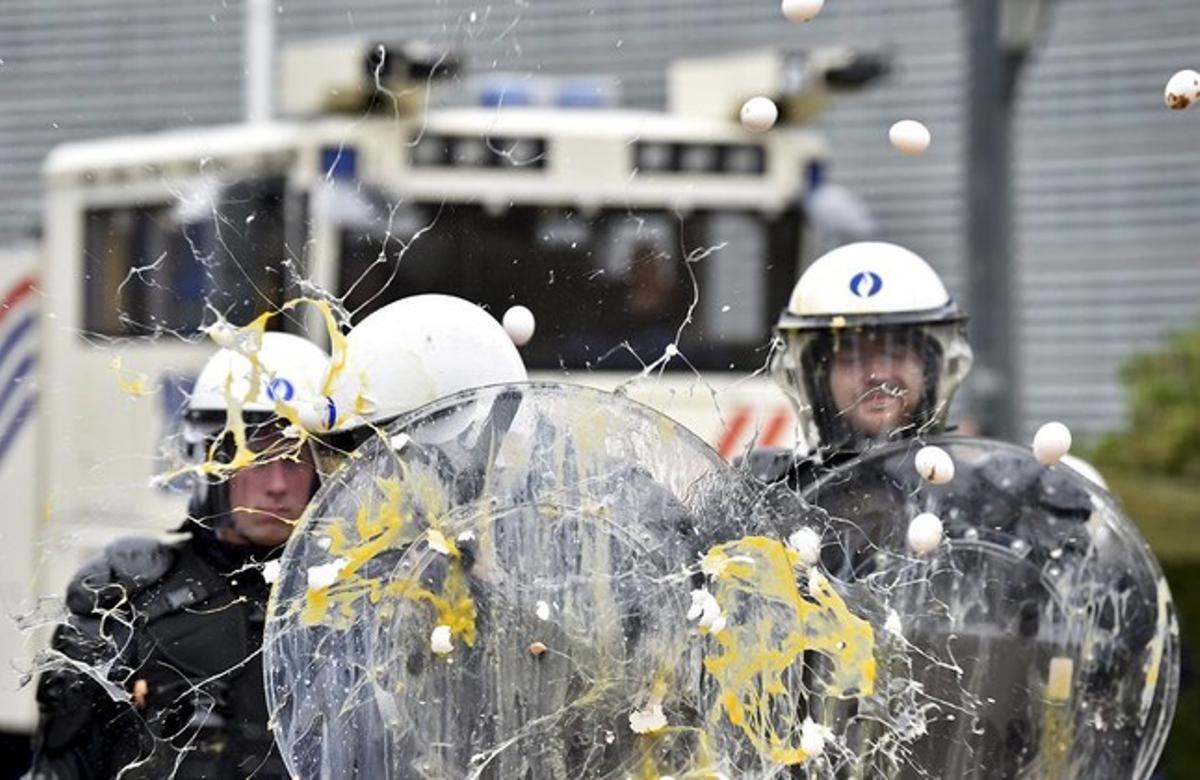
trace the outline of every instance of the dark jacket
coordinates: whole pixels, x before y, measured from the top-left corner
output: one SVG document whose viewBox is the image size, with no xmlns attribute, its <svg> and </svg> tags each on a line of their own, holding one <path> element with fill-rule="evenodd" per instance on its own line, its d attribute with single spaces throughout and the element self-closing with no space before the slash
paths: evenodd
<svg viewBox="0 0 1200 780">
<path fill-rule="evenodd" d="M 55 631 L 36 692 L 42 719 L 35 739 L 31 778 L 111 778 L 128 766 L 122 778 L 183 778 L 286 777 L 269 729 L 260 652 L 269 588 L 260 575 L 262 551 L 225 544 L 199 529 L 189 539 L 168 545 L 149 539 L 129 538 L 114 543 L 76 575 L 67 592 L 68 617 Z"/>
</svg>

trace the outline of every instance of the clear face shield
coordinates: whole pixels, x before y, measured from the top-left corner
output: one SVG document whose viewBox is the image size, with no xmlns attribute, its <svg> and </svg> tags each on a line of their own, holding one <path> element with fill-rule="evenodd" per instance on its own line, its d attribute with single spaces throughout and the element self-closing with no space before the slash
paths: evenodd
<svg viewBox="0 0 1200 780">
<path fill-rule="evenodd" d="M 188 512 L 190 522 L 213 528 L 228 519 L 231 513 L 228 482 L 233 474 L 277 461 L 313 464 L 317 469 L 317 478 L 309 495 L 314 492 L 323 473 L 319 467 L 318 450 L 312 440 L 273 414 L 245 413 L 241 425 L 227 429 L 222 412 L 205 412 L 187 416 L 178 435 L 163 445 L 171 463 L 172 473 L 188 485 L 190 494 Z"/>
<path fill-rule="evenodd" d="M 165 439 L 160 445 L 167 467 L 167 475 L 161 479 L 175 489 L 185 490 L 188 495 L 188 521 L 207 525 L 225 510 L 215 507 L 215 481 L 205 476 L 202 472 L 204 465 L 209 459 L 213 445 L 223 428 L 222 423 L 207 415 L 189 415 L 184 418 L 177 432 Z"/>
<path fill-rule="evenodd" d="M 918 432 L 939 416 L 938 388 L 943 354 L 937 340 L 929 337 L 922 326 L 906 326 L 889 328 L 841 328 L 785 334 L 786 342 L 774 370 L 796 404 L 805 439 L 811 447 L 832 451 L 858 451 L 870 445 Z"/>
<path fill-rule="evenodd" d="M 800 437 L 810 452 L 859 452 L 879 443 L 914 435 L 937 433 L 944 425 L 951 399 L 970 369 L 972 358 L 962 319 L 942 322 L 887 325 L 831 325 L 806 329 L 781 328 L 782 345 L 773 358 L 772 369 L 776 379 L 794 403 L 800 426 Z"/>
<path fill-rule="evenodd" d="M 869 439 L 886 439 L 894 433 L 919 423 L 927 406 L 928 390 L 935 378 L 937 350 L 913 328 L 893 329 L 865 329 L 833 334 L 826 344 L 813 355 L 814 373 L 826 377 L 826 392 L 830 407 L 827 411 L 857 433 Z"/>
<path fill-rule="evenodd" d="M 368 428 L 317 434 L 312 434 L 308 440 L 307 445 L 317 472 L 319 480 L 323 482 L 333 478 L 351 457 L 356 449 L 369 438 L 373 430 Z"/>
</svg>

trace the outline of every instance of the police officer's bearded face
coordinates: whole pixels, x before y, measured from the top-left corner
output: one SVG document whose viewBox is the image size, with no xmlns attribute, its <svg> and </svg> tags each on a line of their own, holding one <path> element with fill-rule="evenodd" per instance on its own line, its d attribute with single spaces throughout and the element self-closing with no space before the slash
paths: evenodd
<svg viewBox="0 0 1200 780">
<path fill-rule="evenodd" d="M 898 429 L 910 424 L 921 403 L 926 378 L 925 363 L 920 353 L 902 333 L 887 331 L 876 331 L 842 335 L 830 359 L 830 391 L 838 412 L 857 432 L 871 438 L 881 438 Z"/>
<path fill-rule="evenodd" d="M 221 538 L 229 543 L 267 548 L 276 547 L 286 542 L 312 495 L 316 472 L 307 447 L 296 449 L 294 441 L 285 442 L 278 433 L 255 437 L 250 443 L 252 449 L 264 455 L 259 463 L 236 471 L 230 476 L 228 486 L 232 520 L 221 529 Z"/>
</svg>

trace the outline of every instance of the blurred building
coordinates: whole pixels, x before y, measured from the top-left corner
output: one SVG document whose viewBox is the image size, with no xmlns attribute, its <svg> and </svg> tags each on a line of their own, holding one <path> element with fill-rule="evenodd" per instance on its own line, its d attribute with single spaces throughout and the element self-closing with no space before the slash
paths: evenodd
<svg viewBox="0 0 1200 780">
<path fill-rule="evenodd" d="M 1194 217 L 1200 201 L 1200 150 L 1195 141 L 1198 116 L 1166 112 L 1161 97 L 1165 81 L 1179 68 L 1196 67 L 1195 43 L 1200 37 L 1200 8 L 1194 0 L 1057 0 L 1047 34 L 1026 68 L 1018 102 L 1014 220 L 1022 378 L 1022 428 L 1027 432 L 1046 419 L 1061 419 L 1079 433 L 1097 433 L 1120 424 L 1124 408 L 1115 370 L 1126 355 L 1155 344 L 1164 332 L 1196 321 L 1200 311 L 1200 225 Z M 820 121 L 834 148 L 833 178 L 865 198 L 886 236 L 929 256 L 961 295 L 963 284 L 963 101 L 967 89 L 961 0 L 836 0 L 810 25 L 784 22 L 776 0 L 751 3 L 716 0 L 519 0 L 490 4 L 457 0 L 281 0 L 276 4 L 277 47 L 299 39 L 354 35 L 392 40 L 416 37 L 461 49 L 471 72 L 610 74 L 618 79 L 625 104 L 652 108 L 665 103 L 665 64 L 670 58 L 766 46 L 805 46 L 840 42 L 889 48 L 896 70 L 886 82 L 836 104 Z M 62 141 L 237 121 L 242 114 L 244 8 L 241 0 L 115 0 L 82 3 L 65 0 L 8 0 L 0 14 L 0 246 L 37 229 L 39 164 L 48 150 Z M 902 117 L 920 119 L 933 130 L 934 144 L 922 158 L 901 157 L 886 144 L 887 127 Z"/>
</svg>

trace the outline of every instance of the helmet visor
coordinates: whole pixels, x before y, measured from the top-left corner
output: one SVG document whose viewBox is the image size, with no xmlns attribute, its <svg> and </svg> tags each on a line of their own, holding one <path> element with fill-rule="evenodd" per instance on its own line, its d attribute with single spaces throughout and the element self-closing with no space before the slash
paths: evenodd
<svg viewBox="0 0 1200 780">
<path fill-rule="evenodd" d="M 913 431 L 926 423 L 932 414 L 940 363 L 936 342 L 926 337 L 918 326 L 889 328 L 867 328 L 832 331 L 813 341 L 802 361 L 803 378 L 808 384 L 819 426 L 824 429 L 823 442 L 839 446 L 853 446 L 864 442 L 881 441 Z"/>
</svg>

